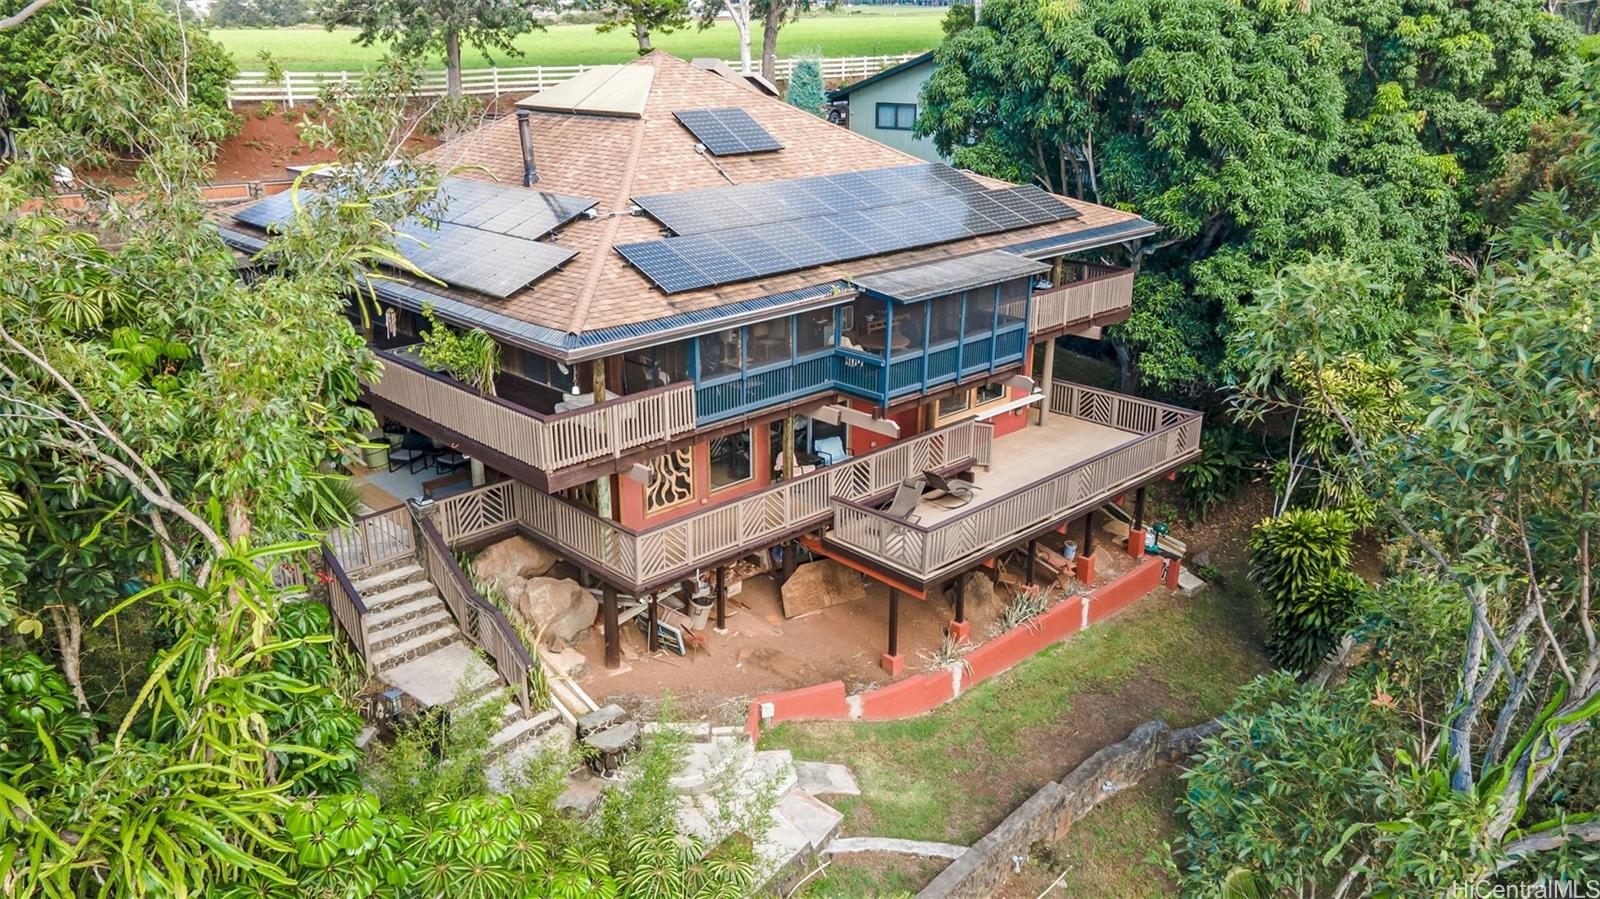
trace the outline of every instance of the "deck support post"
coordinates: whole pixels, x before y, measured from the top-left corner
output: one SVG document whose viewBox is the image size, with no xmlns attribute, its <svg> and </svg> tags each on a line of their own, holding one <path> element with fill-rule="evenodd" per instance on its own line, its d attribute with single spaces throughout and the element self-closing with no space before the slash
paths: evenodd
<svg viewBox="0 0 1600 899">
<path fill-rule="evenodd" d="M 652 595 L 649 600 L 648 611 L 648 634 L 647 649 L 651 654 L 659 650 L 658 618 L 658 598 Z"/>
<path fill-rule="evenodd" d="M 1080 554 L 1084 556 L 1092 556 L 1094 551 L 1093 544 L 1093 529 L 1095 512 L 1092 508 L 1084 514 L 1083 524 L 1082 544 L 1080 548 Z"/>
<path fill-rule="evenodd" d="M 1027 586 L 1034 586 L 1036 581 L 1036 575 L 1035 571 L 1038 546 L 1038 538 L 1030 540 L 1027 545 L 1027 554 L 1025 578 L 1025 582 Z"/>
<path fill-rule="evenodd" d="M 970 642 L 970 624 L 966 621 L 964 578 L 958 577 L 948 584 L 954 593 L 954 618 L 948 629 L 948 634 L 958 643 Z"/>
<path fill-rule="evenodd" d="M 1147 536 L 1144 525 L 1146 488 L 1142 486 L 1136 490 L 1135 505 L 1132 524 L 1128 533 L 1126 550 L 1130 556 L 1137 558 L 1144 556 Z"/>
<path fill-rule="evenodd" d="M 1094 580 L 1093 536 L 1094 518 L 1094 509 L 1084 513 L 1082 542 L 1075 564 L 1075 577 L 1081 584 L 1092 585 Z"/>
<path fill-rule="evenodd" d="M 782 578 L 782 582 L 786 583 L 793 575 L 797 566 L 797 553 L 799 545 L 796 540 L 783 545 Z"/>
<path fill-rule="evenodd" d="M 722 633 L 726 628 L 726 584 L 725 579 L 726 569 L 723 565 L 716 568 L 715 583 L 716 596 L 715 615 L 715 626 L 717 631 Z"/>
<path fill-rule="evenodd" d="M 616 591 L 610 584 L 602 584 L 604 652 L 604 664 L 607 669 L 613 670 L 620 667 L 620 640 L 618 602 Z"/>
<path fill-rule="evenodd" d="M 881 667 L 892 676 L 899 677 L 904 671 L 904 661 L 898 650 L 898 634 L 900 593 L 898 589 L 891 588 L 889 592 L 889 607 L 887 651 L 881 661 Z"/>
<path fill-rule="evenodd" d="M 1038 425 L 1044 425 L 1050 412 L 1049 408 L 1051 401 L 1054 369 L 1055 363 L 1056 339 L 1052 338 L 1046 342 L 1042 370 L 1035 379 L 1042 387 L 1043 400 L 1038 404 Z M 1057 279 L 1056 284 L 1061 284 Z"/>
</svg>

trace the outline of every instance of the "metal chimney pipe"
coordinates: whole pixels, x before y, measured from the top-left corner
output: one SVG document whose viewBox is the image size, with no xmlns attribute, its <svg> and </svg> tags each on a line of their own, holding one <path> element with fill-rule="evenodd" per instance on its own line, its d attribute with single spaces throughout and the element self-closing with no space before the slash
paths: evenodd
<svg viewBox="0 0 1600 899">
<path fill-rule="evenodd" d="M 524 109 L 519 109 L 516 113 L 519 138 L 523 162 L 523 187 L 530 187 L 539 181 L 536 167 L 531 127 L 531 111 Z"/>
</svg>

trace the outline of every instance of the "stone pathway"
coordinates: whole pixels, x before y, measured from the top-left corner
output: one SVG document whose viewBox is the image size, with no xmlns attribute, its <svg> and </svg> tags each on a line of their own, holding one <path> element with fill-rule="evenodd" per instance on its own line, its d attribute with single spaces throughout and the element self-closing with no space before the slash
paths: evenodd
<svg viewBox="0 0 1600 899">
<path fill-rule="evenodd" d="M 826 854 L 835 855 L 864 852 L 901 854 L 930 858 L 941 858 L 955 860 L 967 851 L 968 847 L 943 843 L 886 838 L 864 837 L 835 838 L 825 850 Z"/>
</svg>

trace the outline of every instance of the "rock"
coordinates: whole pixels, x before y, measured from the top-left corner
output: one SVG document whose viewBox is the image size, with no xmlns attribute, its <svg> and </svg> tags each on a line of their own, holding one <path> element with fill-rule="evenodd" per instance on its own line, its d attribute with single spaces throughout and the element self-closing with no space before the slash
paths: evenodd
<svg viewBox="0 0 1600 899">
<path fill-rule="evenodd" d="M 515 581 L 544 575 L 559 561 L 559 557 L 523 536 L 518 535 L 498 542 L 486 548 L 469 564 L 474 574 L 481 583 L 494 585 L 503 591 L 508 590 Z"/>
<path fill-rule="evenodd" d="M 1198 567 L 1208 567 L 1212 563 L 1208 552 L 1203 551 L 1198 553 L 1193 557 L 1192 562 L 1193 566 Z"/>
<path fill-rule="evenodd" d="M 593 623 L 600 607 L 591 593 L 572 580 L 541 577 L 534 577 L 523 580 L 513 580 L 502 589 L 508 605 L 529 629 L 544 640 L 557 644 L 566 644 L 576 641 Z"/>
<path fill-rule="evenodd" d="M 590 673 L 590 667 L 587 657 L 581 652 L 569 646 L 556 651 L 546 651 L 544 659 L 556 675 L 579 681 Z"/>
<path fill-rule="evenodd" d="M 834 560 L 825 559 L 801 565 L 781 588 L 781 600 L 784 617 L 791 618 L 844 603 L 854 602 L 865 598 L 866 587 L 860 574 Z"/>
<path fill-rule="evenodd" d="M 985 571 L 975 570 L 964 575 L 957 584 L 956 589 L 964 590 L 965 610 L 969 616 L 979 612 L 998 612 L 1004 607 L 1004 601 L 997 594 L 993 582 Z"/>
</svg>

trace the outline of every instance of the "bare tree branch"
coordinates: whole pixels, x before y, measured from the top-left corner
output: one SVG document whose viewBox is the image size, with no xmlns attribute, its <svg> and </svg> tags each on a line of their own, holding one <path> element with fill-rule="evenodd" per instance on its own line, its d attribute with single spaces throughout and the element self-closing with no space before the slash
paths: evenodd
<svg viewBox="0 0 1600 899">
<path fill-rule="evenodd" d="M 1498 870 L 1505 870 L 1531 855 L 1560 848 L 1575 842 L 1600 842 L 1600 819 L 1583 823 L 1555 828 L 1513 840 L 1504 847 L 1508 859 L 1500 863 Z"/>
<path fill-rule="evenodd" d="M 53 0 L 33 0 L 19 12 L 0 20 L 0 31 L 4 31 L 21 25 L 35 14 L 50 4 Z"/>
</svg>

